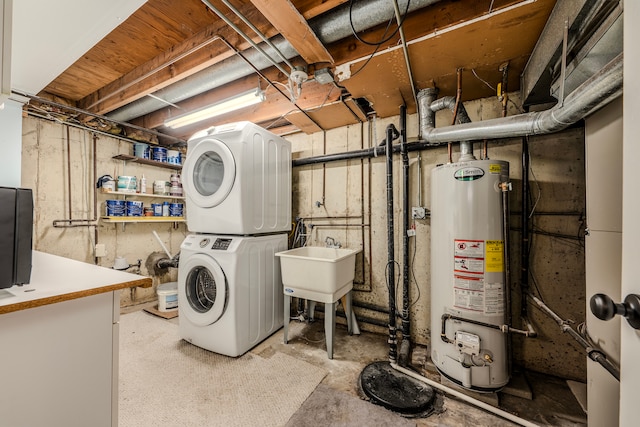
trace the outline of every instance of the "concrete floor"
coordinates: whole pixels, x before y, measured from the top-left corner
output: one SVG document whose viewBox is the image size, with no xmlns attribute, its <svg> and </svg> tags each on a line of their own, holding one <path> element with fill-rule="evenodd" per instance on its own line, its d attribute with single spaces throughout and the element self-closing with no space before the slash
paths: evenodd
<svg viewBox="0 0 640 427">
<path fill-rule="evenodd" d="M 497 427 L 518 425 L 464 402 L 438 392 L 435 412 L 425 418 L 405 418 L 381 407 L 365 401 L 365 397 L 359 389 L 359 376 L 363 368 L 371 362 L 388 360 L 388 346 L 384 335 L 363 331 L 358 335 L 349 336 L 344 325 L 338 324 L 336 330 L 333 360 L 328 359 L 326 351 L 323 320 L 321 317 L 310 323 L 291 320 L 288 345 L 283 343 L 283 330 L 279 331 L 251 350 L 254 354 L 266 356 L 274 352 L 281 352 L 323 368 L 329 372 L 320 385 L 344 396 L 351 396 L 371 409 L 363 411 L 356 422 L 344 422 L 345 418 L 353 420 L 353 415 L 346 418 L 341 413 L 333 414 L 329 421 L 323 413 L 325 425 L 312 422 L 308 425 L 355 426 L 389 425 L 389 419 L 393 420 L 392 425 L 413 425 L 418 427 L 435 426 L 493 426 Z M 532 400 L 503 393 L 485 396 L 472 395 L 492 404 L 498 403 L 501 409 L 540 426 L 587 426 L 586 415 L 564 380 L 532 372 L 527 372 L 515 375 L 519 383 L 515 388 L 526 392 L 527 386 L 533 396 Z M 419 373 L 435 381 L 440 381 L 439 375 L 431 371 L 427 363 Z M 419 364 L 426 354 L 426 349 L 419 348 L 414 351 L 413 364 Z M 128 308 L 127 312 L 150 306 L 146 305 Z M 380 419 L 380 411 L 386 412 L 384 424 Z M 314 420 L 314 414 L 304 414 L 310 420 Z M 169 321 L 177 323 L 178 317 Z M 304 427 L 298 422 L 296 427 Z M 306 410 L 304 404 L 300 411 Z M 326 406 L 320 410 L 327 411 Z"/>
</svg>

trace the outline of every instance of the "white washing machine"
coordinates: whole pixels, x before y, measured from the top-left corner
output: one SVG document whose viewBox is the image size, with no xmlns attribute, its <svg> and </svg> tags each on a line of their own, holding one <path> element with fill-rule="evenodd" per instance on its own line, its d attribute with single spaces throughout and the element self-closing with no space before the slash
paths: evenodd
<svg viewBox="0 0 640 427">
<path fill-rule="evenodd" d="M 287 249 L 287 234 L 254 236 L 250 237 L 206 234 L 194 234 L 186 237 L 182 244 L 178 273 L 179 329 L 181 338 L 195 345 L 210 351 L 233 357 L 242 355 L 283 326 L 283 295 L 280 265 L 274 253 Z"/>
<path fill-rule="evenodd" d="M 239 122 L 210 128 L 197 133 L 188 140 L 187 157 L 182 168 L 182 180 L 186 203 L 186 216 L 188 229 L 193 232 L 244 235 L 290 231 L 291 224 L 291 147 L 288 141 L 250 122 Z"/>
</svg>

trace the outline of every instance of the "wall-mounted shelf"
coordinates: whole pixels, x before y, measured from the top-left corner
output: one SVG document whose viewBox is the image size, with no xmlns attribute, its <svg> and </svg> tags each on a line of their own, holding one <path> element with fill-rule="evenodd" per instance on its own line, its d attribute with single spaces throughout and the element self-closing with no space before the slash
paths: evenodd
<svg viewBox="0 0 640 427">
<path fill-rule="evenodd" d="M 176 200 L 182 200 L 186 199 L 182 196 L 163 195 L 144 193 L 122 192 L 118 191 L 102 190 L 101 193 L 104 194 L 110 194 L 120 196 L 128 196 L 149 198 L 171 199 Z"/>
<path fill-rule="evenodd" d="M 113 159 L 127 161 L 136 162 L 142 164 L 172 169 L 177 170 L 181 170 L 183 165 L 180 165 L 169 163 L 140 158 L 135 156 L 123 154 L 118 154 L 120 155 L 113 156 Z"/>
<path fill-rule="evenodd" d="M 113 216 L 104 216 L 100 219 L 106 223 L 151 223 L 182 222 L 186 222 L 185 217 L 156 216 L 142 216 L 138 217 L 126 216 L 121 216 L 117 217 Z"/>
</svg>

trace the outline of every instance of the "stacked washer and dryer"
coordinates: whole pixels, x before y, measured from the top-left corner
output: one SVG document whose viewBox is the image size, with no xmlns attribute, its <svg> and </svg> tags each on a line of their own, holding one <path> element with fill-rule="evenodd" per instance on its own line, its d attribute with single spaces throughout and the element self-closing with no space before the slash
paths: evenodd
<svg viewBox="0 0 640 427">
<path fill-rule="evenodd" d="M 233 357 L 242 355 L 283 326 L 283 297 L 280 266 L 274 253 L 288 249 L 288 233 L 291 227 L 291 150 L 289 142 L 250 122 L 239 122 L 211 128 L 196 134 L 189 139 L 182 175 L 185 197 L 187 226 L 192 233 L 182 242 L 178 275 L 179 315 L 179 329 L 181 338 L 204 349 Z"/>
</svg>

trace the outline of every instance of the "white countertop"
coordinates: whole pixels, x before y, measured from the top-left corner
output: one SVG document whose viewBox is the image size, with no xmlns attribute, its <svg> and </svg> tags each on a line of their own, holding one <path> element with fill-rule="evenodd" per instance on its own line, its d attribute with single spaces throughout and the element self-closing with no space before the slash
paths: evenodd
<svg viewBox="0 0 640 427">
<path fill-rule="evenodd" d="M 31 283 L 0 290 L 0 314 L 36 307 L 136 286 L 149 287 L 153 284 L 151 278 L 78 261 L 33 250 L 32 259 Z"/>
</svg>

